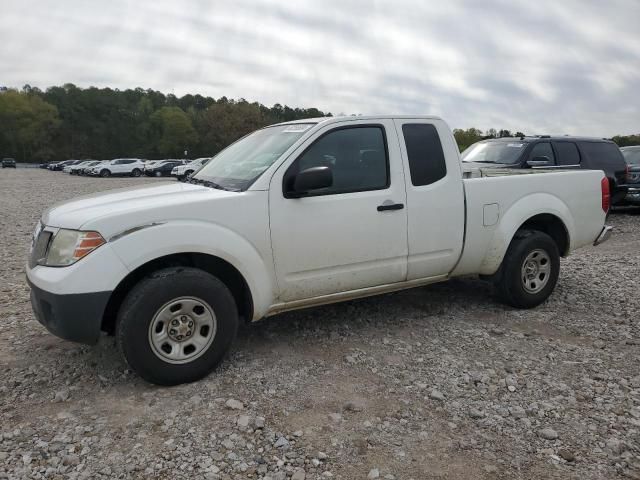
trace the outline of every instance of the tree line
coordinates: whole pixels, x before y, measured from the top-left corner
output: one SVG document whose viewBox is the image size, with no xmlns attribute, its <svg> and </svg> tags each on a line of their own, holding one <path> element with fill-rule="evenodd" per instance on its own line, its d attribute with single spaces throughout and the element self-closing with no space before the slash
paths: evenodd
<svg viewBox="0 0 640 480">
<path fill-rule="evenodd" d="M 188 94 L 181 97 L 152 90 L 130 89 L 122 91 L 109 88 L 80 88 L 72 84 L 48 88 L 44 91 L 27 85 L 20 90 L 0 87 L 0 156 L 16 158 L 20 161 L 42 161 L 72 159 L 108 159 L 122 157 L 135 157 L 148 159 L 167 158 L 183 158 L 185 149 L 189 158 L 213 155 L 229 144 L 249 132 L 269 124 L 305 118 L 326 116 L 317 108 L 294 108 L 277 104 L 270 108 L 256 102 L 250 103 L 243 99 L 214 98 Z"/>
<path fill-rule="evenodd" d="M 0 157 L 13 157 L 20 161 L 33 162 L 70 159 L 108 159 L 122 157 L 135 157 L 148 159 L 167 158 L 182 158 L 186 150 L 189 158 L 213 155 L 240 137 L 260 127 L 279 122 L 330 115 L 315 108 L 293 108 L 279 104 L 269 107 L 256 102 L 187 94 L 181 97 L 148 89 L 79 88 L 71 83 L 42 90 L 26 85 L 20 90 L 0 86 Z M 461 150 L 482 139 L 504 137 L 518 137 L 525 134 L 502 129 L 482 131 L 476 128 L 454 129 L 454 135 Z M 640 135 L 612 137 L 620 146 L 640 144 Z"/>
</svg>

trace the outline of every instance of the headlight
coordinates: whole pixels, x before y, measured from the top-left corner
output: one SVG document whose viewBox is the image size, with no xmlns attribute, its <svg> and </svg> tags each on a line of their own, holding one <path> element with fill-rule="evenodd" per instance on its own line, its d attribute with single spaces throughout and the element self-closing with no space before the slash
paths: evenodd
<svg viewBox="0 0 640 480">
<path fill-rule="evenodd" d="M 71 265 L 90 253 L 105 243 L 104 239 L 98 232 L 90 231 L 83 231 L 60 229 L 55 236 L 48 250 L 45 262 L 46 266 L 51 266 L 58 267 Z"/>
</svg>

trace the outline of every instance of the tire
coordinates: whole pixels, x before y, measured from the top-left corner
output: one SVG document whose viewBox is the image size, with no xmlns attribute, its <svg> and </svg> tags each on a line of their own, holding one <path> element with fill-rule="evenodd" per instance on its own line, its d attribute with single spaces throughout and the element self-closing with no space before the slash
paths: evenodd
<svg viewBox="0 0 640 480">
<path fill-rule="evenodd" d="M 184 178 L 187 178 L 194 173 L 192 170 L 190 170 L 185 172 Z"/>
<path fill-rule="evenodd" d="M 100 176 L 105 178 L 110 176 L 111 174 L 111 173 L 108 169 L 104 169 L 100 171 Z"/>
<path fill-rule="evenodd" d="M 162 172 L 158 171 L 156 173 L 155 171 L 155 176 L 157 177 L 161 177 L 163 176 Z"/>
<path fill-rule="evenodd" d="M 148 382 L 167 386 L 196 381 L 207 375 L 220 363 L 236 336 L 239 321 L 237 309 L 233 296 L 225 284 L 211 274 L 195 268 L 185 267 L 172 267 L 160 270 L 141 280 L 126 297 L 119 311 L 117 327 L 117 341 L 127 362 L 134 371 Z M 173 330 L 174 321 L 177 326 Z"/>
<path fill-rule="evenodd" d="M 551 237 L 543 232 L 531 230 L 522 230 L 517 232 L 512 241 L 503 260 L 500 274 L 496 283 L 498 293 L 502 301 L 514 307 L 526 309 L 536 307 L 545 301 L 552 293 L 557 283 L 560 267 L 560 257 L 557 245 Z"/>
<path fill-rule="evenodd" d="M 141 176 L 141 172 L 140 170 L 136 168 L 135 170 L 134 168 L 131 174 L 133 177 L 139 177 Z"/>
</svg>

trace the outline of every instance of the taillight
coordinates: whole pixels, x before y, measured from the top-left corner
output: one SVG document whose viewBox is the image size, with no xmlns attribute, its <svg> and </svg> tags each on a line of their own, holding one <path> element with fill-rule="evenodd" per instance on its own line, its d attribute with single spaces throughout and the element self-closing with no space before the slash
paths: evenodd
<svg viewBox="0 0 640 480">
<path fill-rule="evenodd" d="M 603 177 L 601 181 L 602 208 L 605 213 L 609 212 L 611 202 L 610 187 L 609 181 L 607 177 Z"/>
</svg>

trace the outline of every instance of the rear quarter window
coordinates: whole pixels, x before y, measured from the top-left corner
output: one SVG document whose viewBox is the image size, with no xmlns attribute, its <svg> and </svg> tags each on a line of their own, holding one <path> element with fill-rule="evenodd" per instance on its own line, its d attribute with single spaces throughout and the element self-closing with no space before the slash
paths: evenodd
<svg viewBox="0 0 640 480">
<path fill-rule="evenodd" d="M 588 162 L 587 168 L 596 168 L 600 166 L 605 166 L 624 170 L 626 166 L 624 159 L 617 145 L 613 143 L 603 142 L 582 142 L 580 146 L 582 151 Z"/>
<path fill-rule="evenodd" d="M 434 125 L 428 124 L 403 124 L 402 129 L 406 147 L 412 184 L 416 186 L 429 185 L 445 177 L 447 172 L 445 158 L 440 139 L 437 131 Z"/>
</svg>

